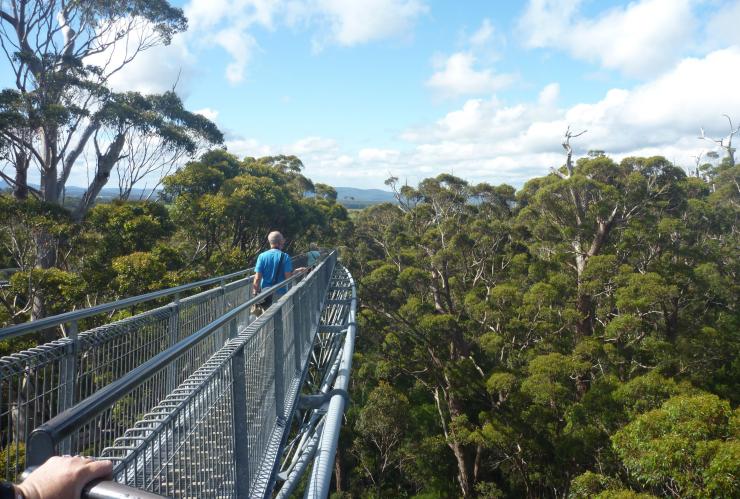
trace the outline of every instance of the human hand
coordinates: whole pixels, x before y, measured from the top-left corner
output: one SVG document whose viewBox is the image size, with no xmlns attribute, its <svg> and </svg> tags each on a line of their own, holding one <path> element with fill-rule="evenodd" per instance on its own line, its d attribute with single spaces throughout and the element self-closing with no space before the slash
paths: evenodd
<svg viewBox="0 0 740 499">
<path fill-rule="evenodd" d="M 82 490 L 87 484 L 96 479 L 112 478 L 113 463 L 107 460 L 99 461 L 78 456 L 70 457 L 53 456 L 42 465 L 34 470 L 21 484 L 16 486 L 26 499 L 76 499 L 80 498 Z"/>
</svg>

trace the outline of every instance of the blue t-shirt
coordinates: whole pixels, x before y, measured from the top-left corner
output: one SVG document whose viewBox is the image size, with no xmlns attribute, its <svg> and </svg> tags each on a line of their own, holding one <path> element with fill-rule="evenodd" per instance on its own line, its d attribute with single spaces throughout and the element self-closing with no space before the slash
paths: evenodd
<svg viewBox="0 0 740 499">
<path fill-rule="evenodd" d="M 290 256 L 275 248 L 273 248 L 260 254 L 257 259 L 255 271 L 262 274 L 261 288 L 264 289 L 280 282 L 284 280 L 286 272 L 292 272 L 293 268 Z M 277 267 L 283 254 L 283 263 L 277 276 L 275 282 L 272 282 L 273 277 L 278 272 Z M 280 294 L 285 293 L 285 289 L 281 289 Z"/>
<path fill-rule="evenodd" d="M 313 250 L 308 252 L 307 257 L 307 266 L 309 267 L 313 267 L 318 261 L 320 257 L 320 255 L 319 251 Z"/>
</svg>

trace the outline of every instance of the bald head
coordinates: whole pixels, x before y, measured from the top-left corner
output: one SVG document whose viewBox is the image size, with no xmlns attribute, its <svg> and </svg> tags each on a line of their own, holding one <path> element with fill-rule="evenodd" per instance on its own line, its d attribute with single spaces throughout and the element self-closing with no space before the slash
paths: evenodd
<svg viewBox="0 0 740 499">
<path fill-rule="evenodd" d="M 271 247 L 277 247 L 281 245 L 284 241 L 283 235 L 278 231 L 273 231 L 268 234 L 268 241 Z"/>
</svg>

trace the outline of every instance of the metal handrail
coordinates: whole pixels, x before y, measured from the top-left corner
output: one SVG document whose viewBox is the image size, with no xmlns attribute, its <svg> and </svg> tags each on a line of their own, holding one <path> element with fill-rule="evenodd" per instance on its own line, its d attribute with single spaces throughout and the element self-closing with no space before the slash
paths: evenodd
<svg viewBox="0 0 740 499">
<path fill-rule="evenodd" d="M 320 355 L 325 359 L 327 369 L 321 378 L 321 387 L 312 395 L 302 395 L 299 406 L 307 410 L 302 419 L 301 425 L 285 457 L 285 465 L 280 474 L 283 481 L 280 489 L 274 497 L 278 499 L 286 499 L 294 496 L 299 483 L 306 482 L 304 475 L 311 464 L 312 470 L 307 481 L 306 498 L 325 498 L 328 494 L 343 411 L 349 403 L 347 392 L 356 331 L 356 320 L 357 298 L 354 280 L 345 267 L 338 274 L 345 274 L 338 279 L 342 283 L 335 288 L 334 306 L 347 308 L 346 319 L 341 318 L 332 326 L 324 326 L 323 333 L 329 336 L 320 341 L 322 348 Z"/>
<path fill-rule="evenodd" d="M 163 496 L 113 481 L 98 481 L 90 484 L 84 488 L 81 495 L 82 499 L 163 499 Z"/>
<path fill-rule="evenodd" d="M 40 319 L 0 329 L 0 341 L 24 334 L 57 326 L 61 324 L 69 323 L 110 311 L 135 305 L 156 299 L 174 295 L 196 288 L 219 283 L 222 284 L 226 281 L 252 273 L 255 268 L 252 267 L 232 273 L 199 281 L 123 299 Z M 301 254 L 291 258 L 300 258 L 306 255 Z"/>
<path fill-rule="evenodd" d="M 251 297 L 250 277 L 223 284 L 159 307 L 165 319 L 154 328 L 139 334 L 145 343 L 157 346 L 112 376 L 63 407 L 26 437 L 26 465 L 38 465 L 54 454 L 79 453 L 114 460 L 114 479 L 130 487 L 117 490 L 118 483 L 103 481 L 82 496 L 96 499 L 162 497 L 147 494 L 142 487 L 159 494 L 193 497 L 251 496 L 268 497 L 281 480 L 298 480 L 312 460 L 315 471 L 308 477 L 307 486 L 320 493 L 327 491 L 343 412 L 348 402 L 347 387 L 355 333 L 357 297 L 352 276 L 337 261 L 335 250 L 324 257 L 312 272 L 297 274 Z M 125 353 L 138 344 L 127 340 L 106 347 L 104 358 Z M 273 304 L 258 319 L 250 314 L 250 307 L 274 295 Z M 310 385 L 311 394 L 320 381 L 321 389 L 316 397 L 302 395 Z"/>
<path fill-rule="evenodd" d="M 328 497 L 331 480 L 342 421 L 345 409 L 349 401 L 346 399 L 354 350 L 354 345 L 356 330 L 357 295 L 354 281 L 350 276 L 349 280 L 352 291 L 346 334 L 337 375 L 332 390 L 333 394 L 330 399 L 326 411 L 325 421 L 305 495 L 305 497 L 312 497 L 324 498 Z"/>
<path fill-rule="evenodd" d="M 253 271 L 254 267 L 225 275 L 148 293 L 111 302 L 60 314 L 0 329 L 0 340 L 39 330 L 45 329 L 59 325 L 76 321 L 110 311 L 173 295 L 196 288 L 224 282 L 233 278 L 240 277 Z"/>
<path fill-rule="evenodd" d="M 165 499 L 163 496 L 110 480 L 100 479 L 96 479 L 86 484 L 83 488 L 81 494 L 81 499 Z M 21 475 L 21 482 L 26 480 L 37 467 L 32 467 L 26 469 Z"/>
<path fill-rule="evenodd" d="M 232 320 L 245 310 L 277 292 L 283 287 L 292 283 L 303 277 L 304 273 L 299 273 L 264 290 L 259 294 L 248 300 L 186 338 L 158 354 L 71 408 L 59 414 L 45 423 L 33 430 L 29 438 L 28 445 L 27 466 L 39 466 L 54 454 L 54 446 L 63 439 L 82 427 L 91 418 L 102 412 L 111 404 L 137 386 L 141 381 L 153 375 L 161 369 L 163 365 L 168 365 L 204 338 Z"/>
</svg>

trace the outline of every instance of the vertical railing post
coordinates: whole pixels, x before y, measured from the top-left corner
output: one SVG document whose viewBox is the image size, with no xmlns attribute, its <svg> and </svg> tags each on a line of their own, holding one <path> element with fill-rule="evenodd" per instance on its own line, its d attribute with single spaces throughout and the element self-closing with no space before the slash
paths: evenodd
<svg viewBox="0 0 740 499">
<path fill-rule="evenodd" d="M 320 322 L 321 310 L 321 280 L 318 279 L 314 282 L 313 291 L 314 289 L 313 304 L 314 317 L 312 323 L 312 327 L 316 325 Z"/>
<path fill-rule="evenodd" d="M 247 281 L 246 288 L 246 302 L 253 298 L 253 292 L 252 283 L 249 281 Z M 247 325 L 254 321 L 256 318 L 252 311 L 253 307 L 249 307 L 251 308 L 247 312 Z"/>
<path fill-rule="evenodd" d="M 228 338 L 232 339 L 236 337 L 238 333 L 238 321 L 237 323 L 238 316 L 237 316 L 229 323 L 228 330 L 229 331 Z"/>
<path fill-rule="evenodd" d="M 221 305 L 220 308 L 220 312 L 219 316 L 220 316 L 227 312 L 226 300 L 226 296 L 225 283 L 224 279 L 220 280 L 219 292 Z"/>
<path fill-rule="evenodd" d="M 174 301 L 170 304 L 171 310 L 170 322 L 168 326 L 169 332 L 169 342 L 168 347 L 173 345 L 177 343 L 179 334 L 180 326 L 180 298 L 179 293 L 175 295 Z"/>
<path fill-rule="evenodd" d="M 232 384 L 232 403 L 234 458 L 234 475 L 236 482 L 235 486 L 236 498 L 249 497 L 249 480 L 250 476 L 248 458 L 248 440 L 247 409 L 245 345 L 242 345 L 231 358 Z M 236 320 L 233 320 L 230 326 L 232 332 L 236 331 Z"/>
<path fill-rule="evenodd" d="M 294 354 L 294 364 L 296 375 L 302 371 L 303 349 L 303 338 L 302 329 L 304 324 L 302 319 L 303 311 L 303 297 L 305 289 L 305 286 L 297 290 L 293 297 L 293 339 L 295 356 Z"/>
<path fill-rule="evenodd" d="M 285 417 L 285 397 L 283 369 L 284 363 L 284 351 L 282 309 L 285 304 L 275 310 L 272 320 L 273 321 L 274 357 L 274 375 L 276 410 L 276 416 L 282 421 Z"/>
<path fill-rule="evenodd" d="M 68 333 L 68 337 L 71 341 L 71 347 L 67 352 L 64 359 L 62 369 L 62 375 L 64 386 L 64 390 L 59 399 L 58 407 L 60 413 L 71 407 L 75 404 L 75 398 L 77 379 L 79 348 L 78 322 L 76 320 L 69 322 Z M 59 449 L 62 454 L 71 454 L 71 437 L 66 437 L 60 442 Z"/>
<path fill-rule="evenodd" d="M 179 334 L 180 323 L 180 319 L 179 315 L 180 307 L 179 295 L 176 295 L 176 299 L 170 306 L 170 315 L 168 323 L 168 347 L 169 347 L 177 343 Z M 177 385 L 176 363 L 172 362 L 167 368 L 166 380 L 167 386 L 167 393 L 173 392 Z"/>
</svg>

